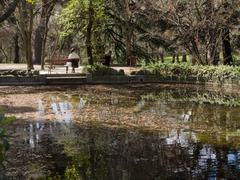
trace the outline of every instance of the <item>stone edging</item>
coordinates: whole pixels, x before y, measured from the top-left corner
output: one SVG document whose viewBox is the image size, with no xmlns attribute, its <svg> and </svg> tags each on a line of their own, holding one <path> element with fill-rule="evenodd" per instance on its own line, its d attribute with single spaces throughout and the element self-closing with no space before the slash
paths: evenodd
<svg viewBox="0 0 240 180">
<path fill-rule="evenodd" d="M 59 82 L 59 78 L 54 79 L 53 75 L 48 77 L 49 76 L 44 75 L 28 77 L 8 77 L 6 76 L 0 77 L 0 86 L 6 86 L 15 85 L 13 86 L 22 85 L 50 85 L 67 84 L 65 85 L 78 84 L 127 84 L 146 83 L 150 83 L 183 84 L 188 84 L 205 85 L 224 86 L 240 88 L 240 80 L 225 80 L 221 81 L 217 79 L 213 81 L 209 81 L 202 78 L 190 77 L 185 78 L 173 76 L 165 77 L 156 76 L 142 75 L 121 76 L 117 75 L 113 76 L 93 76 L 89 74 L 85 76 L 79 76 L 79 79 L 77 79 L 77 82 L 73 82 L 73 80 L 69 76 L 65 78 L 62 74 L 61 77 L 61 83 Z M 53 77 L 50 84 L 48 79 L 49 77 Z M 75 74 L 74 78 L 78 77 Z"/>
</svg>

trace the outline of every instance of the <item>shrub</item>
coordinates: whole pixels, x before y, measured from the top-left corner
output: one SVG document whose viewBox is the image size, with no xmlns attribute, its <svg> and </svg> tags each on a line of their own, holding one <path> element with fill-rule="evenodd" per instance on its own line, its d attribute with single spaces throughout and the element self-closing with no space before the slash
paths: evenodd
<svg viewBox="0 0 240 180">
<path fill-rule="evenodd" d="M 99 64 L 96 64 L 92 66 L 86 66 L 84 70 L 83 71 L 87 73 L 89 73 L 95 76 L 103 76 L 118 75 L 125 75 L 124 70 L 122 70 L 122 69 L 118 71 L 112 68 Z"/>
<path fill-rule="evenodd" d="M 231 66 L 223 66 L 225 65 L 217 66 L 207 66 L 197 65 L 193 66 L 189 64 L 185 63 L 180 64 L 162 63 L 151 63 L 148 65 L 142 65 L 141 69 L 137 72 L 134 73 L 137 75 L 153 75 L 168 76 L 189 77 L 199 77 L 204 78 L 208 80 L 217 80 L 221 81 L 225 79 L 240 79 L 240 67 L 236 66 L 235 67 Z"/>
</svg>

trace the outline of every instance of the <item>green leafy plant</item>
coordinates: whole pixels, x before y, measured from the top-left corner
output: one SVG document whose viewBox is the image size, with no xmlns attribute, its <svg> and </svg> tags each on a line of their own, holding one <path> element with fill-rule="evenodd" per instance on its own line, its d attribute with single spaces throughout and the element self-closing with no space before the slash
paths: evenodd
<svg viewBox="0 0 240 180">
<path fill-rule="evenodd" d="M 4 168 L 4 161 L 6 160 L 5 157 L 6 150 L 7 152 L 10 146 L 8 139 L 9 137 L 7 134 L 7 130 L 3 127 L 6 126 L 8 124 L 9 124 L 15 120 L 15 117 L 5 117 L 4 110 L 3 108 L 0 108 L 0 163 L 1 169 Z"/>
<path fill-rule="evenodd" d="M 189 77 L 195 77 L 199 79 L 202 78 L 209 81 L 216 81 L 231 80 L 240 79 L 240 67 L 236 66 L 223 66 L 225 65 L 217 66 L 207 66 L 197 65 L 193 66 L 187 63 L 176 64 L 168 63 L 163 63 L 160 62 L 156 63 L 151 63 L 147 65 L 143 63 L 141 69 L 137 72 L 134 73 L 137 75 L 154 75 L 166 77 L 166 76 Z"/>
</svg>

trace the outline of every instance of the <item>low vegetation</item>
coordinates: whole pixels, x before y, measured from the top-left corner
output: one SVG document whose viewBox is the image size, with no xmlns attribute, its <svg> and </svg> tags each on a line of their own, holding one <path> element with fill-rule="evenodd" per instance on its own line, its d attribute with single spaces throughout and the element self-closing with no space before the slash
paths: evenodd
<svg viewBox="0 0 240 180">
<path fill-rule="evenodd" d="M 104 76 L 119 75 L 125 75 L 124 70 L 119 70 L 119 71 L 109 67 L 99 64 L 96 64 L 92 66 L 86 66 L 84 70 L 83 71 L 83 72 L 92 74 L 94 76 Z"/>
<path fill-rule="evenodd" d="M 15 117 L 6 117 L 5 118 L 4 109 L 0 107 L 0 174 L 2 174 L 1 172 L 4 170 L 5 154 L 8 149 L 9 149 L 10 145 L 8 140 L 9 136 L 8 137 L 7 132 L 5 128 L 3 127 L 15 120 Z M 2 178 L 0 175 L 0 179 Z"/>
<path fill-rule="evenodd" d="M 31 71 L 25 70 L 3 70 L 5 71 L 0 71 L 0 77 L 2 76 L 6 77 L 4 76 L 14 77 L 12 76 L 17 77 L 26 77 L 39 76 L 39 74 L 40 74 L 38 70 Z"/>
<path fill-rule="evenodd" d="M 240 78 L 240 67 L 236 66 L 207 66 L 197 65 L 193 66 L 187 63 L 177 64 L 178 63 L 173 64 L 169 63 L 151 63 L 147 65 L 142 65 L 141 70 L 140 70 L 136 72 L 132 72 L 132 75 L 150 75 L 166 77 L 172 76 L 176 76 L 185 79 L 183 78 L 193 77 L 197 78 L 199 80 L 213 81 L 217 80 L 221 81 L 229 79 L 230 80 L 236 80 Z"/>
</svg>

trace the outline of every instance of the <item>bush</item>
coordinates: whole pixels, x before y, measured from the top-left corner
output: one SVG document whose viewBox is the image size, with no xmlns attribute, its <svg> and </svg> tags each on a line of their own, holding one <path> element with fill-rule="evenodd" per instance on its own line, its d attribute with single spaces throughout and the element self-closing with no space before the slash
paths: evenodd
<svg viewBox="0 0 240 180">
<path fill-rule="evenodd" d="M 203 78 L 207 80 L 219 80 L 221 81 L 227 79 L 240 79 L 240 67 L 236 66 L 235 67 L 231 66 L 223 66 L 225 65 L 217 66 L 207 66 L 197 65 L 193 66 L 186 63 L 179 64 L 163 63 L 154 63 L 156 64 L 151 63 L 151 64 L 142 66 L 140 71 L 134 73 L 137 75 L 147 75 L 168 76 L 189 77 L 194 77 Z"/>
<path fill-rule="evenodd" d="M 104 76 L 119 75 L 125 75 L 124 70 L 122 70 L 122 69 L 118 71 L 112 68 L 99 64 L 96 64 L 92 66 L 86 66 L 84 70 L 83 71 L 87 73 L 89 73 L 95 76 Z"/>
</svg>

